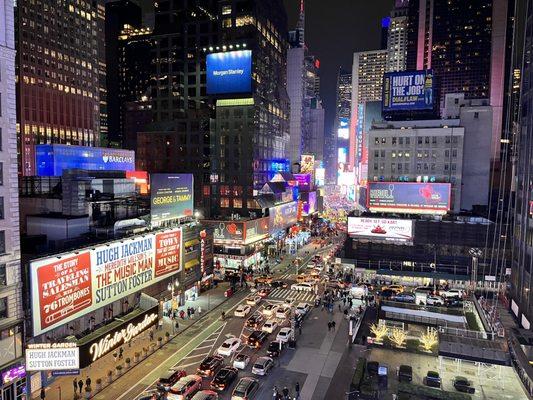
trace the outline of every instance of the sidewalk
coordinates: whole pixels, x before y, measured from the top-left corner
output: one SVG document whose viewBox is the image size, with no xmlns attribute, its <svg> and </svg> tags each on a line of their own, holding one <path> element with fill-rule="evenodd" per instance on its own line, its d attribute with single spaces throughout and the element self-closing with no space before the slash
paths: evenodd
<svg viewBox="0 0 533 400">
<path fill-rule="evenodd" d="M 203 293 L 194 301 L 188 301 L 179 308 L 186 311 L 187 307 L 194 307 L 196 311 L 200 306 L 203 312 L 199 316 L 197 310 L 193 318 L 189 319 L 185 315 L 185 319 L 179 318 L 179 330 L 176 331 L 174 325 L 176 323 L 167 317 L 163 318 L 163 327 L 154 332 L 153 341 L 150 341 L 149 335 L 150 329 L 140 335 L 131 342 L 123 347 L 124 351 L 122 360 L 114 360 L 113 351 L 103 357 L 88 367 L 80 371 L 80 375 L 74 376 L 58 377 L 50 386 L 46 388 L 46 400 L 58 400 L 73 399 L 74 395 L 73 382 L 74 378 L 78 379 L 83 379 L 84 383 L 82 393 L 85 397 L 85 381 L 89 376 L 91 380 L 92 394 L 95 395 L 97 390 L 97 378 L 102 379 L 103 385 L 107 384 L 107 371 L 113 371 L 113 382 L 117 379 L 116 375 L 116 366 L 120 364 L 124 367 L 122 375 L 127 375 L 133 366 L 144 363 L 145 359 L 141 354 L 141 359 L 138 363 L 134 363 L 134 356 L 135 352 L 142 353 L 143 348 L 148 348 L 152 344 L 156 346 L 155 352 L 159 347 L 156 342 L 159 337 L 163 337 L 163 343 L 165 343 L 165 333 L 169 331 L 171 340 L 179 336 L 204 316 L 212 311 L 223 303 L 228 299 L 224 297 L 224 292 L 228 287 L 229 283 L 219 283 L 217 287 L 209 290 Z M 31 399 L 39 399 L 40 392 L 37 391 L 31 394 Z M 131 367 L 127 368 L 124 361 L 129 357 L 131 361 Z M 154 353 L 149 352 L 148 358 Z M 163 350 L 166 344 L 163 344 Z"/>
</svg>

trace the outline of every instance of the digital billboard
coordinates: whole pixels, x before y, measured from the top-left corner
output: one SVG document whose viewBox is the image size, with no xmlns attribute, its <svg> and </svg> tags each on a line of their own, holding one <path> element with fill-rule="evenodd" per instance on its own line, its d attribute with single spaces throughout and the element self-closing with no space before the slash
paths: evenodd
<svg viewBox="0 0 533 400">
<path fill-rule="evenodd" d="M 304 174 L 307 173 L 312 174 L 314 173 L 315 163 L 315 157 L 316 156 L 307 154 L 305 154 L 301 155 L 300 169 L 300 173 Z"/>
<path fill-rule="evenodd" d="M 108 243 L 74 252 L 36 260 L 30 262 L 33 332 L 35 336 L 48 331 L 145 288 L 180 271 L 182 266 L 182 237 L 181 228 L 143 235 Z"/>
<path fill-rule="evenodd" d="M 312 191 L 307 193 L 302 202 L 302 207 L 303 215 L 309 215 L 314 213 L 317 209 L 317 196 L 316 191 Z"/>
<path fill-rule="evenodd" d="M 207 84 L 207 94 L 213 94 L 244 93 L 251 92 L 252 86 L 252 52 L 249 50 L 240 50 L 236 51 L 223 52 L 208 54 L 206 62 Z"/>
<path fill-rule="evenodd" d="M 213 223 L 214 229 L 214 241 L 233 241 L 244 242 L 245 238 L 245 229 L 244 222 L 238 221 L 218 221 Z"/>
<path fill-rule="evenodd" d="M 161 222 L 193 215 L 193 174 L 150 174 L 150 181 L 151 213 L 151 222 L 157 224 Z"/>
<path fill-rule="evenodd" d="M 295 174 L 293 175 L 295 179 L 298 183 L 298 186 L 299 190 L 309 190 L 311 185 L 311 174 L 305 173 L 307 174 Z"/>
<path fill-rule="evenodd" d="M 337 131 L 338 137 L 338 138 L 345 139 L 349 139 L 349 119 L 345 117 L 341 117 L 340 119 L 339 117 L 339 123 Z"/>
<path fill-rule="evenodd" d="M 246 231 L 245 238 L 246 243 L 248 243 L 259 240 L 268 236 L 269 234 L 269 217 L 264 217 L 258 219 L 250 220 L 245 222 Z"/>
<path fill-rule="evenodd" d="M 383 111 L 403 111 L 432 110 L 434 107 L 435 96 L 434 87 L 434 79 L 432 70 L 422 70 L 418 71 L 406 71 L 385 73 L 383 80 Z"/>
<path fill-rule="evenodd" d="M 367 239 L 371 241 L 388 241 L 409 243 L 413 242 L 413 220 L 391 219 L 376 218 L 348 217 L 348 233 L 352 238 Z"/>
<path fill-rule="evenodd" d="M 35 152 L 36 170 L 37 176 L 61 176 L 63 171 L 69 169 L 78 169 L 100 171 L 108 171 L 112 170 L 125 171 L 135 171 L 135 155 L 134 151 L 120 149 L 78 146 L 55 144 L 35 145 Z"/>
<path fill-rule="evenodd" d="M 411 213 L 438 213 L 443 214 L 450 210 L 451 184 L 447 183 L 425 183 L 403 182 L 368 182 L 367 207 L 372 211 L 383 211 Z"/>
<path fill-rule="evenodd" d="M 315 185 L 320 187 L 325 185 L 325 168 L 317 168 L 315 171 Z"/>
<path fill-rule="evenodd" d="M 286 228 L 297 223 L 298 205 L 297 200 L 292 202 L 272 207 L 269 210 L 269 224 L 271 232 L 285 229 Z"/>
</svg>

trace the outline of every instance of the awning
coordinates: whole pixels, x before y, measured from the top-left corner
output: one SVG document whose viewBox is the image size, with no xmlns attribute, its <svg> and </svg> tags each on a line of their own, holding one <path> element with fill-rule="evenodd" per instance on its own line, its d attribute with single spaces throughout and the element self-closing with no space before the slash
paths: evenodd
<svg viewBox="0 0 533 400">
<path fill-rule="evenodd" d="M 194 259 L 187 261 L 184 266 L 186 270 L 191 268 L 199 264 L 199 260 L 197 259 Z"/>
<path fill-rule="evenodd" d="M 195 238 L 197 239 L 193 239 L 188 241 L 184 243 L 184 247 L 188 247 L 196 245 L 200 243 L 199 239 Z"/>
</svg>

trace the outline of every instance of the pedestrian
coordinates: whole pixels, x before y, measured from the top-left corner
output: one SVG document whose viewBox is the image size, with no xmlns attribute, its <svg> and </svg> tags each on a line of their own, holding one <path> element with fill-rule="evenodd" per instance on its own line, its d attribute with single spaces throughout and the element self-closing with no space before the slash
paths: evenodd
<svg viewBox="0 0 533 400">
<path fill-rule="evenodd" d="M 289 393 L 289 389 L 286 387 L 284 387 L 282 392 L 284 397 L 284 399 L 288 399 Z"/>
<path fill-rule="evenodd" d="M 200 307 L 199 305 L 197 310 L 200 317 L 202 312 L 201 306 Z"/>
<path fill-rule="evenodd" d="M 158 329 L 161 330 L 163 329 L 163 319 L 160 319 L 158 323 Z"/>
<path fill-rule="evenodd" d="M 179 311 L 181 319 L 184 320 L 185 318 L 185 314 L 184 310 L 180 310 L 180 313 Z"/>
<path fill-rule="evenodd" d="M 73 380 L 73 383 L 74 393 L 76 393 L 78 389 L 78 382 L 76 376 Z"/>
<path fill-rule="evenodd" d="M 41 387 L 40 395 L 40 399 L 43 400 L 45 399 L 46 395 L 44 387 L 42 389 Z"/>
<path fill-rule="evenodd" d="M 331 322 L 332 328 L 334 330 L 335 330 L 336 322 L 334 321 Z"/>
<path fill-rule="evenodd" d="M 191 310 L 189 306 L 187 309 L 187 315 L 190 320 L 191 314 Z"/>
<path fill-rule="evenodd" d="M 341 310 L 341 305 L 339 302 L 338 307 L 339 313 Z"/>
<path fill-rule="evenodd" d="M 345 298 L 347 297 L 343 297 L 343 305 L 346 306 L 347 299 Z"/>
<path fill-rule="evenodd" d="M 296 399 L 299 399 L 300 395 L 300 385 L 298 381 L 295 386 L 296 395 Z"/>
<path fill-rule="evenodd" d="M 86 387 L 91 387 L 91 384 L 92 382 L 90 377 L 87 377 L 86 382 Z"/>
<path fill-rule="evenodd" d="M 277 400 L 279 396 L 279 393 L 276 385 L 275 387 L 274 385 L 273 390 L 273 399 L 276 400 Z"/>
<path fill-rule="evenodd" d="M 122 347 L 120 347 L 119 352 L 119 358 L 121 361 L 123 357 L 123 353 L 124 351 Z"/>
<path fill-rule="evenodd" d="M 82 379 L 81 378 L 78 382 L 79 391 L 80 395 L 82 392 L 83 384 L 84 384 Z"/>
<path fill-rule="evenodd" d="M 154 337 L 154 332 L 152 328 L 149 333 L 149 337 L 151 342 L 153 341 Z"/>
<path fill-rule="evenodd" d="M 328 331 L 331 331 L 331 326 L 332 326 L 330 321 L 329 323 L 328 321 Z"/>
</svg>

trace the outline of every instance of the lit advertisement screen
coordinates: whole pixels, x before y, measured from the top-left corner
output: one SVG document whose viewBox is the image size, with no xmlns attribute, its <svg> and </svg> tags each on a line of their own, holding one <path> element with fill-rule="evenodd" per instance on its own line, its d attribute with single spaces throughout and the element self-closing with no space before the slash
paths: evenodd
<svg viewBox="0 0 533 400">
<path fill-rule="evenodd" d="M 377 242 L 386 241 L 412 243 L 413 239 L 413 221 L 411 220 L 372 218 L 354 217 L 348 217 L 348 233 L 351 238 L 364 239 Z"/>
<path fill-rule="evenodd" d="M 252 55 L 251 50 L 240 50 L 234 51 L 208 54 L 206 62 L 207 64 L 207 94 L 246 93 L 251 92 Z"/>
<path fill-rule="evenodd" d="M 119 149 L 77 146 L 54 144 L 52 145 L 35 145 L 35 152 L 37 176 L 61 176 L 63 171 L 69 169 L 77 169 L 97 171 L 135 171 L 135 155 L 134 151 Z"/>
<path fill-rule="evenodd" d="M 348 151 L 347 148 L 343 147 L 342 148 L 338 148 L 338 155 L 337 159 L 338 163 L 342 163 L 346 164 L 347 162 Z"/>
<path fill-rule="evenodd" d="M 150 174 L 150 181 L 151 205 L 151 222 L 157 224 L 166 221 L 193 215 L 193 174 Z"/>
<path fill-rule="evenodd" d="M 343 117 L 339 119 L 339 123 L 337 131 L 338 137 L 344 139 L 349 139 L 349 119 L 344 117 Z"/>
<path fill-rule="evenodd" d="M 318 186 L 324 186 L 325 182 L 325 169 L 323 168 L 317 168 L 315 172 L 315 185 Z"/>
<path fill-rule="evenodd" d="M 311 185 L 311 174 L 293 174 L 294 177 L 298 183 L 298 186 L 299 190 L 309 190 Z"/>
<path fill-rule="evenodd" d="M 369 182 L 368 186 L 367 207 L 372 211 L 383 211 L 413 213 L 420 213 L 443 214 L 450 210 L 451 184 L 447 183 L 422 183 L 400 182 Z"/>
<path fill-rule="evenodd" d="M 276 206 L 270 208 L 269 213 L 269 221 L 270 231 L 273 232 L 285 229 L 286 228 L 297 223 L 298 202 L 296 200 L 292 202 Z"/>
<path fill-rule="evenodd" d="M 423 70 L 421 71 L 408 71 L 385 73 L 383 81 L 383 111 L 387 112 L 392 111 L 402 111 L 433 110 L 435 98 L 434 87 L 434 78 L 431 70 Z"/>
</svg>

